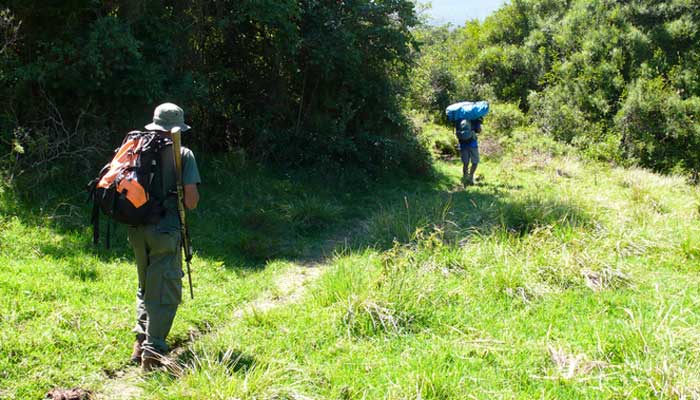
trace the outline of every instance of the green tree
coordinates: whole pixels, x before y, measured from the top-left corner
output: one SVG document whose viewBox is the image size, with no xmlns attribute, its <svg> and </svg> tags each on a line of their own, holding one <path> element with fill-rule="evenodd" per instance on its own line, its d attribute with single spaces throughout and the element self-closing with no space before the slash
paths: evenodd
<svg viewBox="0 0 700 400">
<path fill-rule="evenodd" d="M 32 1 L 9 0 L 9 11 L 21 25 L 21 45 L 17 46 L 12 68 L 3 59 L 1 80 L 12 83 L 2 101 L 1 132 L 12 132 L 17 126 L 30 133 L 21 137 L 20 144 L 44 150 L 28 152 L 21 158 L 29 165 L 93 146 L 112 147 L 127 130 L 144 125 L 155 104 L 170 100 L 183 106 L 196 129 L 189 138 L 200 147 L 223 151 L 241 147 L 256 158 L 291 164 L 330 163 L 350 163 L 367 170 L 392 168 L 411 158 L 413 168 L 425 170 L 425 159 L 413 157 L 417 141 L 399 108 L 415 45 L 411 28 L 419 23 L 412 0 L 371 0 L 320 2 L 316 0 L 244 0 L 156 2 L 152 0 L 113 2 L 78 0 L 45 3 Z"/>
</svg>

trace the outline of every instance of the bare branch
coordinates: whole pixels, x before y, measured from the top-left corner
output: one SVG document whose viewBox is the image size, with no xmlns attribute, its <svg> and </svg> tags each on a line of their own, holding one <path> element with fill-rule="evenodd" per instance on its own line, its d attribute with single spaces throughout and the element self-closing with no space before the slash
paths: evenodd
<svg viewBox="0 0 700 400">
<path fill-rule="evenodd" d="M 28 154 L 9 154 L 15 159 L 9 162 L 12 175 L 16 177 L 28 171 L 38 171 L 47 170 L 47 166 L 66 160 L 78 160 L 89 159 L 96 154 L 103 153 L 108 151 L 100 142 L 90 139 L 90 135 L 99 133 L 82 128 L 85 118 L 95 117 L 88 111 L 92 102 L 90 99 L 76 117 L 65 118 L 59 107 L 41 86 L 39 91 L 43 100 L 44 110 L 41 118 L 30 123 L 29 127 L 18 127 L 15 133 L 15 140 L 28 150 Z M 99 132 L 100 137 L 109 136 L 104 132 Z"/>
<path fill-rule="evenodd" d="M 2 55 L 12 47 L 15 45 L 19 37 L 19 29 L 22 21 L 16 21 L 9 9 L 0 9 L 0 34 L 2 38 L 0 44 L 0 55 Z"/>
</svg>

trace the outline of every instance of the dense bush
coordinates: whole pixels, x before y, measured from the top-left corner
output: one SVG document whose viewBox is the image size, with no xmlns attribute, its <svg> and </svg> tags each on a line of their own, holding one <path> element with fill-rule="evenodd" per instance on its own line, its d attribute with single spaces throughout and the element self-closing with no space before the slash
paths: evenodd
<svg viewBox="0 0 700 400">
<path fill-rule="evenodd" d="M 14 86 L 14 80 L 10 72 L 15 68 L 17 62 L 15 52 L 15 47 L 18 39 L 19 23 L 8 9 L 0 9 L 0 98 L 7 99 L 12 95 Z M 12 126 L 13 121 L 10 114 L 5 112 L 0 112 L 0 173 L 5 172 L 14 164 L 14 160 L 24 151 L 17 141 L 13 129 L 6 128 Z"/>
<path fill-rule="evenodd" d="M 572 142 L 574 138 L 590 135 L 592 126 L 586 115 L 575 105 L 567 95 L 566 91 L 556 86 L 549 88 L 542 92 L 532 92 L 528 100 L 531 107 L 530 112 L 530 116 L 535 125 L 539 127 L 541 131 L 557 139 L 568 143 Z"/>
<path fill-rule="evenodd" d="M 420 69 L 429 70 L 436 59 L 434 52 L 439 51 L 448 53 L 440 59 L 439 67 L 456 80 L 450 101 L 481 98 L 492 102 L 517 104 L 538 128 L 558 140 L 576 145 L 595 158 L 619 161 L 623 157 L 661 171 L 697 171 L 700 167 L 694 154 L 700 154 L 700 147 L 695 137 L 699 129 L 696 106 L 700 88 L 697 77 L 700 73 L 700 9 L 693 2 L 673 0 L 621 2 L 606 0 L 513 0 L 482 22 L 472 21 L 448 34 L 438 28 L 423 30 L 417 35 L 424 43 L 418 63 Z M 430 104 L 422 103 L 415 106 L 424 108 Z"/>
<path fill-rule="evenodd" d="M 415 135 L 400 111 L 399 101 L 414 45 L 410 28 L 418 23 L 413 4 L 410 0 L 366 0 L 347 2 L 248 0 L 177 2 L 167 5 L 154 1 L 97 2 L 86 0 L 46 3 L 10 0 L 0 19 L 4 42 L 0 62 L 3 97 L 0 101 L 0 129 L 4 151 L 16 145 L 27 150 L 16 159 L 24 169 L 49 158 L 65 160 L 79 148 L 113 147 L 125 132 L 148 123 L 154 106 L 167 100 L 180 104 L 195 129 L 187 139 L 198 147 L 222 152 L 241 147 L 254 157 L 290 165 L 326 163 L 341 165 L 349 163 L 366 171 L 386 170 L 411 161 L 411 170 L 425 170 L 427 165 Z M 12 27 L 19 27 L 19 42 L 11 40 Z M 34 150 L 41 144 L 49 153 Z"/>
<path fill-rule="evenodd" d="M 498 136 L 510 136 L 515 128 L 527 125 L 527 118 L 516 105 L 508 103 L 503 103 L 499 104 L 492 104 L 490 111 L 484 122 L 488 125 L 488 130 Z"/>
<path fill-rule="evenodd" d="M 420 54 L 420 62 L 415 65 L 411 72 L 408 101 L 410 107 L 426 113 L 432 117 L 435 122 L 444 120 L 444 109 L 450 104 L 458 89 L 458 80 L 451 67 L 453 49 L 447 47 L 447 41 L 451 34 L 445 27 L 432 29 L 428 28 L 417 33 L 417 39 L 423 43 Z"/>
<path fill-rule="evenodd" d="M 642 165 L 661 170 L 690 170 L 697 171 L 700 158 L 698 151 L 700 147 L 700 127 L 697 123 L 700 112 L 700 97 L 694 97 L 684 100 L 661 79 L 657 78 L 652 80 L 640 79 L 634 84 L 615 119 L 617 129 L 621 132 L 624 149 L 628 156 L 638 159 Z"/>
<path fill-rule="evenodd" d="M 514 102 L 526 108 L 526 101 L 529 90 L 537 87 L 539 69 L 535 60 L 530 53 L 524 51 L 518 46 L 490 46 L 483 49 L 475 61 L 472 67 L 477 77 L 476 81 L 484 82 L 491 86 L 497 99 Z"/>
</svg>

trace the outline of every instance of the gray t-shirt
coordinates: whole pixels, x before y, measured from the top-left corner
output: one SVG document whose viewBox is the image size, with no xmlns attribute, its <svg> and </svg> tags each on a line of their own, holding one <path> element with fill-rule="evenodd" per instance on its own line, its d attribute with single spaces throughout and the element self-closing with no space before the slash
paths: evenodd
<svg viewBox="0 0 700 400">
<path fill-rule="evenodd" d="M 161 154 L 162 180 L 154 179 L 153 188 L 154 194 L 164 198 L 163 204 L 165 209 L 165 214 L 156 225 L 156 231 L 161 232 L 167 232 L 178 231 L 180 228 L 180 224 L 177 206 L 177 191 L 173 152 L 172 147 L 167 146 Z M 194 154 L 191 150 L 183 146 L 181 147 L 182 163 L 182 173 L 183 185 L 197 184 L 201 183 L 201 180 Z"/>
</svg>

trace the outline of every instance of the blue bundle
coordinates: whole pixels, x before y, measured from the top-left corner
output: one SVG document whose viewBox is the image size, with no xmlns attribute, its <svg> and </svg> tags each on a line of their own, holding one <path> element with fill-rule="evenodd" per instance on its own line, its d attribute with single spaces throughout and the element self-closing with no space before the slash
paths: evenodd
<svg viewBox="0 0 700 400">
<path fill-rule="evenodd" d="M 453 104 L 447 107 L 446 112 L 448 120 L 454 122 L 464 119 L 471 120 L 479 119 L 487 114 L 489 110 L 489 105 L 487 101 L 469 102 L 466 101 Z"/>
</svg>

